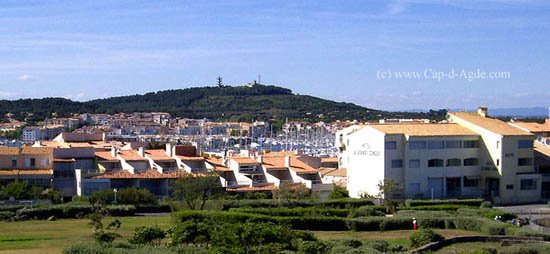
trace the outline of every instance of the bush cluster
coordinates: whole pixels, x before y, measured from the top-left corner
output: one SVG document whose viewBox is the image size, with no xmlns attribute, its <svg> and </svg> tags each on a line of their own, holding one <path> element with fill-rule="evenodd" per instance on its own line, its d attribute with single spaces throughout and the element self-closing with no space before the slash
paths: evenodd
<svg viewBox="0 0 550 254">
<path fill-rule="evenodd" d="M 482 199 L 456 199 L 434 200 L 413 200 L 409 199 L 405 201 L 405 205 L 408 207 L 424 206 L 439 205 L 461 205 L 475 207 L 480 207 L 480 205 L 485 201 Z"/>
<path fill-rule="evenodd" d="M 20 218 L 37 219 L 47 219 L 51 217 L 60 218 L 81 218 L 93 212 L 93 209 L 91 205 L 55 205 L 47 207 L 25 208 L 16 211 L 16 216 Z M 105 207 L 107 213 L 113 216 L 132 216 L 135 214 L 136 210 L 135 206 L 131 205 L 110 205 Z"/>
<path fill-rule="evenodd" d="M 445 238 L 431 229 L 421 229 L 414 232 L 413 233 L 409 238 L 411 247 L 416 248 L 427 244 L 432 242 L 436 242 L 440 241 L 444 239 Z"/>
<path fill-rule="evenodd" d="M 295 200 L 285 201 L 270 199 L 261 199 L 257 200 L 233 200 L 217 201 L 222 203 L 222 210 L 228 210 L 232 208 L 261 208 L 284 207 L 288 207 L 292 208 L 297 207 L 313 207 L 336 208 L 343 209 L 356 208 L 362 206 L 374 205 L 374 203 L 367 199 L 348 199 L 328 200 L 324 201 L 312 200 Z"/>
<path fill-rule="evenodd" d="M 260 214 L 274 216 L 290 217 L 291 216 L 316 216 L 339 217 L 347 217 L 350 212 L 350 209 L 331 208 L 303 207 L 294 208 L 280 207 L 274 208 L 232 208 L 228 211 L 246 213 Z"/>
</svg>

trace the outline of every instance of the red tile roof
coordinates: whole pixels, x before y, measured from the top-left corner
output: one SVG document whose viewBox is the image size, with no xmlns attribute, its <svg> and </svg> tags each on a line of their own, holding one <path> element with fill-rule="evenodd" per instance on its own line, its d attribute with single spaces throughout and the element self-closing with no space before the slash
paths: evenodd
<svg viewBox="0 0 550 254">
<path fill-rule="evenodd" d="M 112 161 L 116 161 L 120 160 L 114 157 L 113 157 L 110 151 L 97 151 L 96 150 L 95 155 L 98 159 L 99 160 Z"/>
<path fill-rule="evenodd" d="M 213 166 L 214 166 L 215 170 L 215 171 L 222 172 L 231 172 L 232 170 L 226 166 L 223 165 L 221 159 L 217 158 L 206 158 L 206 161 Z"/>
<path fill-rule="evenodd" d="M 145 156 L 155 161 L 174 161 L 176 160 L 166 154 L 166 151 L 162 149 L 153 149 L 149 150 L 145 150 Z"/>
<path fill-rule="evenodd" d="M 119 156 L 123 159 L 127 161 L 142 161 L 146 160 L 145 158 L 140 156 L 136 150 L 120 150 L 118 153 Z"/>
<path fill-rule="evenodd" d="M 173 171 L 166 173 L 160 173 L 155 170 L 150 170 L 143 172 L 135 174 L 130 173 L 127 170 L 117 171 L 118 172 L 106 173 L 101 175 L 95 176 L 92 178 L 101 179 L 176 179 L 184 176 L 190 174 L 185 171 L 181 170 Z"/>
</svg>

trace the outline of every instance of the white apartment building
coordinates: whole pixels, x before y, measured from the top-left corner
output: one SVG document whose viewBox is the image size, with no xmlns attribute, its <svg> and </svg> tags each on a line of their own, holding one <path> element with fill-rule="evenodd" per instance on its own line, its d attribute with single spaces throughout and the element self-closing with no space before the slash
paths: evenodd
<svg viewBox="0 0 550 254">
<path fill-rule="evenodd" d="M 380 181 L 392 180 L 399 184 L 404 191 L 399 194 L 404 198 L 440 198 L 463 197 L 484 197 L 492 199 L 496 203 L 519 203 L 540 201 L 541 185 L 540 174 L 534 173 L 533 160 L 533 135 L 499 120 L 487 117 L 486 108 L 476 113 L 461 112 L 448 114 L 449 123 L 404 123 L 361 125 L 351 126 L 337 133 L 336 143 L 340 150 L 339 167 L 347 168 L 348 176 L 347 187 L 352 197 L 358 197 L 364 194 L 376 195 L 379 191 L 377 186 Z"/>
</svg>

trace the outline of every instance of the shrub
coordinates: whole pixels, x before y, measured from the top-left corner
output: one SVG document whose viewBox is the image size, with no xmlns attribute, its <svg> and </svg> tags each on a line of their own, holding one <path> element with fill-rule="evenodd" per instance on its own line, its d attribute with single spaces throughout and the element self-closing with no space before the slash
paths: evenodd
<svg viewBox="0 0 550 254">
<path fill-rule="evenodd" d="M 102 189 L 104 190 L 99 190 L 95 192 L 90 196 L 89 195 L 89 200 L 90 204 L 95 205 L 103 205 L 110 204 L 114 202 L 114 194 L 113 190 L 109 189 Z"/>
<path fill-rule="evenodd" d="M 344 246 L 352 248 L 357 248 L 363 245 L 363 244 L 360 240 L 352 239 L 342 239 L 334 241 L 334 245 L 337 246 Z"/>
<path fill-rule="evenodd" d="M 136 207 L 132 205 L 109 205 L 105 207 L 108 214 L 112 216 L 131 216 L 135 215 L 136 209 Z"/>
<path fill-rule="evenodd" d="M 150 191 L 146 189 L 142 189 L 134 187 L 120 189 L 117 193 L 117 202 L 121 204 L 141 205 L 144 204 L 156 204 L 157 201 L 154 195 Z"/>
<path fill-rule="evenodd" d="M 455 204 L 436 204 L 434 205 L 425 205 L 419 206 L 407 207 L 406 210 L 413 210 L 432 211 L 449 211 L 453 212 L 456 211 L 461 208 L 465 208 L 469 206 L 465 205 Z"/>
<path fill-rule="evenodd" d="M 337 186 L 335 186 L 333 191 L 329 194 L 328 198 L 331 199 L 340 199 L 349 198 L 349 192 L 347 189 Z"/>
<path fill-rule="evenodd" d="M 483 224 L 482 228 L 482 232 L 491 235 L 505 235 L 506 233 L 505 229 L 509 226 L 501 223 L 498 224 L 494 223 L 489 224 L 488 222 L 487 222 Z"/>
<path fill-rule="evenodd" d="M 136 207 L 136 213 L 168 213 L 172 212 L 172 209 L 170 205 L 168 204 L 142 204 L 134 206 Z"/>
<path fill-rule="evenodd" d="M 24 208 L 17 211 L 16 213 L 18 217 L 27 217 L 33 219 L 46 219 L 52 216 L 53 216 L 57 218 L 63 218 L 64 216 L 63 208 L 59 206 L 52 206 L 50 207 L 44 207 L 28 208 Z"/>
<path fill-rule="evenodd" d="M 482 248 L 480 249 L 465 253 L 466 254 L 497 254 L 497 250 L 494 248 Z"/>
<path fill-rule="evenodd" d="M 385 253 L 388 251 L 389 247 L 389 243 L 383 240 L 375 240 L 373 241 L 369 241 L 367 245 L 372 248 L 378 251 Z"/>
<path fill-rule="evenodd" d="M 438 205 L 462 205 L 474 207 L 479 207 L 484 200 L 482 199 L 457 199 L 435 200 L 410 200 L 410 199 L 405 201 L 406 206 L 409 207 L 423 206 Z"/>
<path fill-rule="evenodd" d="M 317 241 L 303 241 L 299 240 L 297 245 L 298 249 L 297 253 L 302 254 L 323 254 L 327 253 L 330 249 L 330 247 L 325 242 Z"/>
<path fill-rule="evenodd" d="M 485 201 L 480 204 L 480 208 L 492 208 L 492 203 L 489 201 Z"/>
<path fill-rule="evenodd" d="M 360 207 L 355 209 L 351 209 L 348 215 L 348 217 L 353 218 L 359 217 L 374 216 L 383 216 L 385 215 L 384 210 L 385 212 L 385 208 L 381 206 L 362 206 Z"/>
<path fill-rule="evenodd" d="M 440 241 L 444 239 L 443 236 L 442 236 L 431 229 L 422 229 L 415 231 L 409 238 L 411 246 L 416 248 L 425 245 L 429 243 L 434 242 Z"/>
<path fill-rule="evenodd" d="M 480 232 L 482 223 L 479 219 L 468 217 L 457 217 L 452 220 L 454 225 L 454 228 L 462 230 L 475 231 L 476 231 Z"/>
<path fill-rule="evenodd" d="M 417 220 L 418 226 L 421 228 L 432 228 L 443 229 L 447 228 L 446 218 L 436 217 L 418 217 Z"/>
<path fill-rule="evenodd" d="M 0 221 L 7 220 L 13 217 L 14 215 L 15 217 L 15 213 L 11 211 L 0 211 Z"/>
<path fill-rule="evenodd" d="M 280 216 L 284 217 L 295 216 L 323 216 L 346 217 L 350 210 L 346 209 L 325 208 L 309 207 L 304 208 L 300 207 L 294 208 L 278 207 L 276 208 L 254 208 L 256 209 L 248 208 L 231 208 L 230 211 L 235 212 L 247 213 L 268 215 L 273 216 Z"/>
<path fill-rule="evenodd" d="M 145 227 L 147 226 L 140 226 L 142 227 L 137 227 L 134 231 L 134 235 L 132 239 L 130 239 L 130 243 L 137 244 L 150 244 L 154 242 L 152 241 L 157 241 L 161 240 L 166 236 L 166 232 L 159 227 L 157 226 Z"/>
</svg>

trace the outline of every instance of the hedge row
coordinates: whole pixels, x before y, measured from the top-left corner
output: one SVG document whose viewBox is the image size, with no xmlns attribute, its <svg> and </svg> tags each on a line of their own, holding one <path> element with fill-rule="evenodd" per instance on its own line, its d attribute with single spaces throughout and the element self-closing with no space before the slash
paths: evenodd
<svg viewBox="0 0 550 254">
<path fill-rule="evenodd" d="M 328 208 L 306 207 L 291 208 L 283 207 L 277 207 L 275 208 L 232 208 L 228 211 L 234 212 L 256 214 L 260 214 L 273 216 L 288 217 L 297 216 L 295 217 L 314 216 L 340 217 L 346 217 L 350 214 L 350 209 Z"/>
<path fill-rule="evenodd" d="M 349 199 L 329 200 L 325 201 L 313 200 L 294 200 L 286 201 L 282 200 L 266 199 L 262 199 L 258 200 L 237 200 L 219 201 L 223 202 L 222 207 L 223 210 L 228 210 L 232 208 L 259 208 L 282 207 L 318 207 L 331 208 L 344 209 L 355 208 L 368 205 L 375 205 L 372 201 L 365 199 Z"/>
<path fill-rule="evenodd" d="M 470 206 L 459 204 L 437 204 L 433 205 L 425 205 L 415 206 L 403 208 L 403 209 L 408 210 L 414 210 L 433 211 L 456 211 L 459 209 L 463 208 L 467 208 Z"/>
<path fill-rule="evenodd" d="M 242 223 L 246 221 L 257 222 L 270 222 L 290 225 L 293 229 L 306 230 L 335 231 L 343 231 L 347 230 L 362 231 L 408 230 L 413 228 L 412 218 L 399 216 L 393 217 L 364 217 L 354 218 L 332 217 L 299 217 L 293 216 L 287 217 L 237 212 L 217 211 L 194 211 L 190 210 L 177 212 L 172 215 L 176 223 L 189 220 L 200 221 L 220 221 L 230 223 Z M 456 217 L 417 217 L 418 227 L 423 228 L 456 229 L 471 231 L 475 231 L 490 235 L 540 236 L 542 236 L 542 234 L 524 229 L 505 223 L 483 218 L 465 217 L 460 216 Z"/>
<path fill-rule="evenodd" d="M 456 199 L 434 200 L 413 200 L 409 199 L 405 201 L 405 205 L 408 207 L 424 206 L 439 205 L 461 205 L 475 207 L 480 207 L 481 203 L 485 201 L 482 199 Z"/>
<path fill-rule="evenodd" d="M 93 212 L 92 205 L 55 205 L 48 207 L 24 208 L 16 211 L 16 215 L 19 217 L 26 217 L 32 219 L 47 219 L 51 217 L 60 218 L 75 218 L 82 217 Z M 136 207 L 132 205 L 111 205 L 106 207 L 107 213 L 113 216 L 130 216 L 134 215 L 136 211 Z"/>
<path fill-rule="evenodd" d="M 136 213 L 168 213 L 172 212 L 172 209 L 170 205 L 168 204 L 146 204 L 148 205 L 143 204 L 141 205 L 136 205 Z"/>
</svg>

